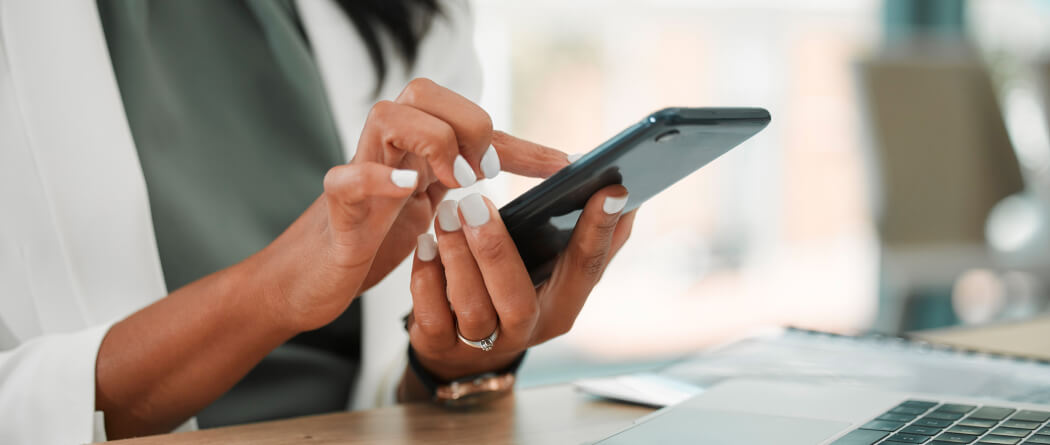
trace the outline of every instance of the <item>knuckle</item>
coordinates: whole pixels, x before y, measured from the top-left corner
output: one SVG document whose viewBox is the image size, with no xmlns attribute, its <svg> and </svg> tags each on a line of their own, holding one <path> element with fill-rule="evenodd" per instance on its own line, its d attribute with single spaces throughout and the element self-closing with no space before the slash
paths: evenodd
<svg viewBox="0 0 1050 445">
<path fill-rule="evenodd" d="M 388 100 L 383 100 L 374 104 L 370 110 L 366 120 L 369 122 L 384 121 L 390 119 L 391 115 L 397 105 L 393 102 Z"/>
<path fill-rule="evenodd" d="M 472 330 L 484 331 L 489 327 L 495 325 L 496 321 L 496 317 L 492 309 L 482 304 L 473 303 L 457 306 L 456 311 L 457 319 L 460 325 Z"/>
<path fill-rule="evenodd" d="M 470 125 L 470 131 L 482 139 L 479 144 L 484 143 L 486 144 L 492 140 L 494 124 L 490 115 L 479 107 L 478 109 L 479 114 L 478 118 L 473 120 Z"/>
<path fill-rule="evenodd" d="M 424 157 L 431 158 L 443 158 L 447 156 L 454 156 L 458 151 L 458 142 L 457 137 L 453 128 L 443 121 L 438 121 L 434 126 L 433 124 L 427 133 L 426 138 L 429 143 L 424 148 Z"/>
<path fill-rule="evenodd" d="M 516 330 L 528 331 L 533 327 L 538 320 L 539 314 L 538 305 L 534 300 L 530 303 L 525 303 L 515 308 L 515 310 L 500 317 L 501 323 L 507 327 Z"/>
<path fill-rule="evenodd" d="M 435 338 L 445 335 L 447 327 L 442 323 L 436 321 L 429 317 L 420 317 L 418 315 L 413 323 L 419 334 L 427 338 Z"/>
<path fill-rule="evenodd" d="M 606 254 L 604 250 L 600 251 L 583 253 L 576 255 L 576 259 L 575 264 L 579 270 L 589 277 L 600 276 L 604 269 Z"/>
<path fill-rule="evenodd" d="M 327 171 L 323 180 L 324 189 L 326 194 L 334 195 L 344 200 L 354 201 L 358 199 L 365 187 L 361 187 L 364 178 L 364 174 L 362 166 L 352 165 L 341 165 L 332 168 Z"/>
<path fill-rule="evenodd" d="M 553 331 L 554 337 L 559 337 L 566 334 L 570 332 L 574 326 L 575 322 L 575 317 L 568 317 L 568 318 L 559 322 L 555 324 L 554 333 Z"/>
<path fill-rule="evenodd" d="M 475 255 L 478 262 L 491 263 L 501 263 L 507 260 L 508 254 L 508 241 L 505 237 L 491 236 L 485 236 L 483 235 L 479 237 Z"/>
<path fill-rule="evenodd" d="M 401 99 L 409 103 L 417 103 L 422 96 L 436 85 L 432 80 L 425 78 L 415 78 L 409 81 L 400 96 Z"/>
</svg>

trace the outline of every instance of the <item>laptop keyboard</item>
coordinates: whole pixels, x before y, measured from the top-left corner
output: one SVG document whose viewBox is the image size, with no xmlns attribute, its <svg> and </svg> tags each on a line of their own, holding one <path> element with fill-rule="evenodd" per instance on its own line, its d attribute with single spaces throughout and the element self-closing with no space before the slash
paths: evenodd
<svg viewBox="0 0 1050 445">
<path fill-rule="evenodd" d="M 832 445 L 916 444 L 939 445 L 973 444 L 990 445 L 1027 445 L 1031 444 L 1050 445 L 1050 411 L 1020 410 L 1005 407 L 957 404 L 917 400 L 908 400 L 889 410 L 880 416 L 833 442 Z"/>
</svg>

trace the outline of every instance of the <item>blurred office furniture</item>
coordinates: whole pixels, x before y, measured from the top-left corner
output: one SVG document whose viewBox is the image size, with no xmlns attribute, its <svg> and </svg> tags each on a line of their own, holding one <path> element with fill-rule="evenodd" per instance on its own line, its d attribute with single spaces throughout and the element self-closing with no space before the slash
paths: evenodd
<svg viewBox="0 0 1050 445">
<path fill-rule="evenodd" d="M 438 407 L 428 403 L 415 403 L 364 411 L 331 414 L 166 435 L 160 435 L 115 442 L 128 445 L 239 444 L 338 443 L 343 444 L 434 443 L 535 444 L 585 443 L 597 440 L 630 425 L 635 420 L 654 411 L 650 408 L 606 401 L 576 392 L 569 383 L 517 390 L 515 394 L 483 408 L 455 410 Z M 1031 356 L 1050 357 L 1050 344 L 1045 341 L 1050 331 L 1050 317 L 1023 323 L 916 333 L 911 335 L 936 343 L 949 343 L 964 348 L 988 351 L 1021 351 Z"/>
<path fill-rule="evenodd" d="M 967 269 L 996 267 L 985 240 L 985 223 L 992 208 L 1004 198 L 1024 189 L 1024 181 L 1004 124 L 990 76 L 977 52 L 963 38 L 964 2 L 952 0 L 924 2 L 886 1 L 887 38 L 885 46 L 858 64 L 859 86 L 872 140 L 878 191 L 875 204 L 881 248 L 879 312 L 873 328 L 878 331 L 897 333 L 909 330 L 954 324 L 957 320 L 950 304 L 953 282 Z"/>
</svg>

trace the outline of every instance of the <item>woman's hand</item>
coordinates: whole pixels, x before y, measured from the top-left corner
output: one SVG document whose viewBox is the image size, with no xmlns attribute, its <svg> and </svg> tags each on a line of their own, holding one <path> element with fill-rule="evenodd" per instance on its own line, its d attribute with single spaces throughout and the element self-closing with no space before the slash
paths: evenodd
<svg viewBox="0 0 1050 445">
<path fill-rule="evenodd" d="M 408 322 L 411 343 L 421 364 L 437 377 L 448 380 L 503 368 L 514 360 L 527 348 L 561 335 L 569 331 L 593 287 L 598 281 L 612 257 L 629 236 L 635 213 L 620 215 L 628 192 L 623 186 L 610 186 L 599 191 L 588 201 L 566 250 L 561 254 L 551 278 L 538 288 L 534 287 L 518 252 L 493 204 L 481 195 L 470 195 L 459 202 L 445 201 L 439 205 L 436 225 L 437 242 L 428 234 L 420 235 L 412 276 L 413 311 Z M 491 351 L 484 351 L 458 341 L 457 330 L 467 340 L 480 340 L 489 337 L 498 327 L 500 332 Z"/>
<path fill-rule="evenodd" d="M 376 103 L 367 118 L 355 156 L 349 164 L 332 168 L 324 178 L 324 194 L 283 234 L 259 254 L 261 263 L 268 266 L 262 279 L 268 280 L 280 323 L 298 331 L 314 329 L 326 324 L 342 313 L 356 296 L 379 281 L 413 250 L 416 236 L 426 230 L 433 217 L 435 207 L 449 189 L 473 184 L 479 176 L 493 177 L 501 170 L 500 156 L 507 158 L 501 167 L 507 171 L 546 176 L 566 164 L 564 153 L 549 149 L 525 147 L 528 153 L 498 153 L 490 145 L 493 135 L 491 119 L 485 111 L 465 98 L 428 80 L 418 79 L 411 82 L 396 100 Z"/>
</svg>

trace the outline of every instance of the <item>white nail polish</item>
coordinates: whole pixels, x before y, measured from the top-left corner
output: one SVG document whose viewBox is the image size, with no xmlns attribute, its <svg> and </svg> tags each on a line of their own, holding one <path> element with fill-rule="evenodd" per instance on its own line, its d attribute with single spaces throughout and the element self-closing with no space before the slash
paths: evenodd
<svg viewBox="0 0 1050 445">
<path fill-rule="evenodd" d="M 428 262 L 434 259 L 437 254 L 437 244 L 432 234 L 426 233 L 417 236 L 417 257 L 424 262 Z"/>
<path fill-rule="evenodd" d="M 437 217 L 440 228 L 447 232 L 452 232 L 460 230 L 461 226 L 457 212 L 458 202 L 451 200 L 447 200 L 440 203 L 437 207 Z"/>
<path fill-rule="evenodd" d="M 418 178 L 418 172 L 414 170 L 408 170 L 394 169 L 391 173 L 391 181 L 397 186 L 403 188 L 415 188 Z"/>
<path fill-rule="evenodd" d="M 490 179 L 495 177 L 500 173 L 501 165 L 499 157 L 497 152 L 492 145 L 490 146 L 482 157 L 480 166 L 485 177 Z"/>
<path fill-rule="evenodd" d="M 489 209 L 483 197 L 479 193 L 474 193 L 462 199 L 459 203 L 459 208 L 467 224 L 473 227 L 477 227 L 483 225 L 489 221 L 490 217 Z"/>
<path fill-rule="evenodd" d="M 457 155 L 453 165 L 453 170 L 454 176 L 460 187 L 467 187 L 473 185 L 477 179 L 473 169 L 462 155 Z"/>
<path fill-rule="evenodd" d="M 569 154 L 567 157 L 569 163 L 574 163 L 585 155 L 585 153 L 575 153 L 573 154 Z"/>
<path fill-rule="evenodd" d="M 626 204 L 628 199 L 628 195 L 625 195 L 621 197 L 611 197 L 613 196 L 606 197 L 603 203 L 602 208 L 605 213 L 610 215 L 615 214 L 619 212 L 624 208 Z"/>
</svg>

